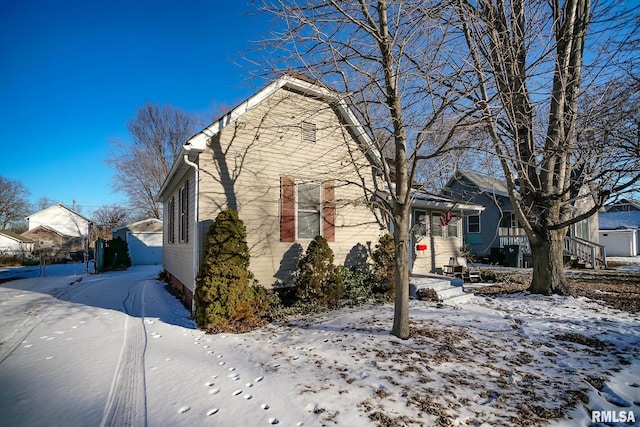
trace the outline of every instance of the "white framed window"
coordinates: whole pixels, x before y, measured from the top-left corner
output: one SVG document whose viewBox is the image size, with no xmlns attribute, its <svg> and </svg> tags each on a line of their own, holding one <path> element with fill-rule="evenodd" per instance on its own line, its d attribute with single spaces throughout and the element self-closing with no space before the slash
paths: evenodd
<svg viewBox="0 0 640 427">
<path fill-rule="evenodd" d="M 457 238 L 458 236 L 458 218 L 454 217 L 448 224 L 446 227 L 447 229 L 447 237 L 450 238 Z"/>
<path fill-rule="evenodd" d="M 431 234 L 433 237 L 448 238 L 458 238 L 458 223 L 459 219 L 454 216 L 452 220 L 447 225 L 443 226 L 441 220 L 443 212 L 439 212 L 433 211 L 431 214 Z"/>
<path fill-rule="evenodd" d="M 413 229 L 415 234 L 413 235 L 423 237 L 427 235 L 427 225 L 428 227 L 427 218 L 427 212 L 420 210 L 415 210 L 413 219 L 414 219 Z"/>
<path fill-rule="evenodd" d="M 321 220 L 322 204 L 322 185 L 317 183 L 296 183 L 297 199 L 297 237 L 300 239 L 313 239 L 317 236 L 322 234 Z"/>
<path fill-rule="evenodd" d="M 585 240 L 589 240 L 589 229 L 590 231 L 589 219 L 588 218 L 582 220 L 576 224 L 575 225 L 575 237 L 577 237 Z"/>
<path fill-rule="evenodd" d="M 467 232 L 470 233 L 480 233 L 480 216 L 478 215 L 469 215 L 467 218 Z"/>
<path fill-rule="evenodd" d="M 431 235 L 434 237 L 443 237 L 444 228 L 441 223 L 440 220 L 442 213 L 440 212 L 432 212 L 431 217 Z"/>
</svg>

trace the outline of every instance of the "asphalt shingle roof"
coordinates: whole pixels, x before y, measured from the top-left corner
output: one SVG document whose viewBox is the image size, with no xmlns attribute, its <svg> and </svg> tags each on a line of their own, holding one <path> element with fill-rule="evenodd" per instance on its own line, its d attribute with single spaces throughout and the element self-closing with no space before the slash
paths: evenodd
<svg viewBox="0 0 640 427">
<path fill-rule="evenodd" d="M 599 229 L 604 230 L 631 229 L 640 229 L 640 211 L 623 211 L 619 212 L 599 212 Z"/>
</svg>

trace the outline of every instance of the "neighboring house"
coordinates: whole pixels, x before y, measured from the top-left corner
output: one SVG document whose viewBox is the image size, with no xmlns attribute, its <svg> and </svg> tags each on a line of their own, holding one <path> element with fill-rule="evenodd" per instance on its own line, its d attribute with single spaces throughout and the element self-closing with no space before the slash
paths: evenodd
<svg viewBox="0 0 640 427">
<path fill-rule="evenodd" d="M 443 194 L 468 202 L 474 203 L 484 206 L 485 210 L 480 214 L 466 216 L 462 224 L 465 244 L 476 255 L 482 257 L 490 256 L 492 262 L 497 261 L 496 257 L 499 253 L 498 249 L 503 249 L 507 246 L 518 246 L 523 254 L 531 253 L 528 239 L 516 216 L 515 210 L 508 195 L 506 183 L 502 180 L 471 171 L 457 171 L 444 187 Z M 565 255 L 578 257 L 589 264 L 594 265 L 605 260 L 604 246 L 599 245 L 598 222 L 597 214 L 570 227 L 565 243 Z M 585 196 L 575 208 L 577 212 L 584 211 L 589 208 L 589 199 Z"/>
<path fill-rule="evenodd" d="M 518 221 L 508 194 L 506 183 L 502 180 L 474 172 L 468 171 L 457 171 L 444 187 L 443 194 L 462 200 L 478 204 L 485 208 L 481 214 L 464 217 L 462 228 L 465 243 L 470 251 L 477 256 L 487 256 L 491 254 L 491 248 L 501 248 L 501 237 L 516 241 L 525 234 Z"/>
<path fill-rule="evenodd" d="M 21 235 L 33 240 L 35 250 L 60 260 L 68 259 L 77 260 L 82 260 L 82 254 L 86 249 L 86 240 L 89 232 L 90 220 L 61 204 L 57 204 L 30 215 L 25 218 L 28 222 L 28 230 Z"/>
<path fill-rule="evenodd" d="M 78 261 L 82 260 L 85 249 L 86 241 L 84 237 L 71 236 L 65 235 L 48 226 L 40 225 L 21 234 L 21 236 L 30 239 L 34 242 L 34 250 L 40 255 L 53 258 L 58 261 L 67 260 L 73 260 Z"/>
<path fill-rule="evenodd" d="M 636 211 L 640 211 L 640 202 L 633 200 L 626 199 L 622 199 L 614 203 L 608 204 L 604 206 L 606 212 L 619 212 Z"/>
<path fill-rule="evenodd" d="M 635 256 L 640 255 L 640 210 L 626 210 L 622 209 L 599 213 L 600 235 L 600 243 L 605 246 L 608 256 Z"/>
<path fill-rule="evenodd" d="M 290 283 L 298 261 L 313 238 L 320 233 L 327 241 L 334 252 L 336 264 L 357 264 L 376 243 L 383 232 L 367 200 L 363 188 L 373 188 L 373 174 L 369 156 L 373 152 L 368 140 L 351 111 L 335 92 L 304 77 L 284 75 L 261 90 L 224 116 L 194 136 L 184 145 L 156 199 L 163 204 L 164 220 L 163 265 L 171 283 L 183 292 L 185 303 L 191 304 L 208 228 L 221 209 L 234 208 L 246 226 L 250 257 L 250 268 L 258 282 L 268 287 L 277 282 Z"/>
<path fill-rule="evenodd" d="M 112 233 L 113 239 L 120 238 L 127 242 L 132 265 L 143 265 L 162 264 L 163 226 L 162 220 L 150 218 L 112 229 Z"/>
<path fill-rule="evenodd" d="M 442 273 L 443 266 L 450 264 L 450 258 L 456 258 L 462 255 L 463 241 L 463 234 L 462 230 L 463 224 L 467 222 L 469 217 L 476 217 L 485 209 L 477 204 L 457 201 L 449 197 L 438 195 L 438 196 L 415 190 L 412 195 L 411 223 L 410 270 L 411 274 Z M 445 226 L 441 220 L 450 210 L 452 219 Z"/>
<path fill-rule="evenodd" d="M 61 204 L 57 204 L 30 215 L 25 218 L 28 222 L 28 230 L 32 230 L 40 226 L 45 226 L 56 231 L 62 235 L 74 237 L 87 237 L 90 220 Z"/>
<path fill-rule="evenodd" d="M 34 249 L 34 242 L 30 239 L 24 237 L 11 231 L 6 230 L 4 231 L 0 231 L 0 254 L 7 255 L 14 255 L 25 256 L 31 254 Z"/>
</svg>

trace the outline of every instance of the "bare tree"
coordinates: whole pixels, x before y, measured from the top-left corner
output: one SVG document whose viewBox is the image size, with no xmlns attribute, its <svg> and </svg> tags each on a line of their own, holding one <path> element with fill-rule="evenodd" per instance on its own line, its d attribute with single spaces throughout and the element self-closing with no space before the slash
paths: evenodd
<svg viewBox="0 0 640 427">
<path fill-rule="evenodd" d="M 38 199 L 35 205 L 35 208 L 39 210 L 43 210 L 57 203 L 54 200 L 49 198 L 45 196 L 43 196 Z"/>
<path fill-rule="evenodd" d="M 640 80 L 634 79 L 632 75 L 624 75 L 617 79 L 610 80 L 601 86 L 587 88 L 580 105 L 577 128 L 577 144 L 582 160 L 579 165 L 584 174 L 592 178 L 597 184 L 597 189 L 610 190 L 612 199 L 626 197 L 628 193 L 632 195 L 639 190 L 639 185 L 632 185 L 640 171 L 640 108 Z"/>
<path fill-rule="evenodd" d="M 132 219 L 128 210 L 116 204 L 112 204 L 110 205 L 104 205 L 93 212 L 92 221 L 97 228 L 98 233 L 98 237 L 101 237 L 109 239 L 111 236 L 111 229 L 124 225 Z"/>
<path fill-rule="evenodd" d="M 409 297 L 409 259 L 411 188 L 420 162 L 439 156 L 451 149 L 449 143 L 456 130 L 466 122 L 467 114 L 453 106 L 466 98 L 468 80 L 464 75 L 465 63 L 455 63 L 456 41 L 438 21 L 447 8 L 439 1 L 418 1 L 312 0 L 303 2 L 284 0 L 264 0 L 264 9 L 274 14 L 281 25 L 265 43 L 265 49 L 278 49 L 271 58 L 280 58 L 282 62 L 270 64 L 270 69 L 277 71 L 294 68 L 344 94 L 344 99 L 355 112 L 366 133 L 375 147 L 371 157 L 376 159 L 377 173 L 382 181 L 378 188 L 367 189 L 369 200 L 375 201 L 392 224 L 396 248 L 395 267 L 395 312 L 392 333 L 401 338 L 409 337 L 408 305 Z M 363 129 L 350 128 L 351 132 L 362 133 Z M 389 150 L 392 154 L 389 160 L 385 155 Z"/>
<path fill-rule="evenodd" d="M 28 214 L 28 203 L 26 199 L 29 193 L 22 183 L 18 181 L 8 179 L 0 176 L 0 230 L 6 230 L 21 226 L 21 223 Z"/>
<path fill-rule="evenodd" d="M 112 142 L 112 153 L 108 163 L 114 166 L 117 172 L 114 178 L 113 188 L 122 191 L 128 195 L 130 205 L 140 216 L 161 218 L 160 208 L 155 201 L 155 197 L 171 168 L 182 146 L 196 131 L 200 126 L 200 121 L 197 117 L 169 104 L 161 106 L 147 102 L 144 107 L 140 108 L 127 126 L 132 141 L 117 140 Z"/>
<path fill-rule="evenodd" d="M 639 179 L 638 157 L 632 155 L 637 140 L 628 147 L 618 144 L 611 150 L 593 150 L 588 147 L 603 147 L 604 140 L 593 133 L 586 144 L 580 144 L 578 124 L 581 91 L 587 84 L 591 86 L 610 79 L 615 58 L 620 61 L 624 40 L 616 47 L 612 32 L 606 29 L 606 23 L 629 23 L 626 34 L 637 32 L 637 22 L 629 11 L 620 10 L 619 4 L 576 0 L 514 0 L 506 3 L 501 0 L 455 0 L 460 27 L 469 48 L 469 60 L 473 66 L 480 86 L 473 99 L 480 110 L 505 174 L 511 200 L 516 209 L 516 214 L 531 243 L 533 262 L 533 281 L 530 288 L 532 292 L 546 294 L 567 294 L 571 292 L 564 278 L 563 263 L 563 246 L 568 227 L 595 214 L 610 195 L 630 186 Z M 592 34 L 598 36 L 599 42 L 592 41 L 590 46 L 603 49 L 589 51 L 589 73 L 583 73 L 586 39 Z M 590 207 L 579 212 L 574 208 L 579 204 Z M 625 170 L 615 170 L 628 160 Z M 637 56 L 637 52 L 627 52 L 627 57 Z"/>
</svg>

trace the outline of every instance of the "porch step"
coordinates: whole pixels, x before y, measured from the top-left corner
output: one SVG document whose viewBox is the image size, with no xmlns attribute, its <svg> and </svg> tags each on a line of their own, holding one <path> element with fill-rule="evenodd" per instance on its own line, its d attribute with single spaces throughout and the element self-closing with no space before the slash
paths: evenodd
<svg viewBox="0 0 640 427">
<path fill-rule="evenodd" d="M 457 305 L 466 303 L 473 299 L 473 294 L 464 292 L 463 280 L 456 278 L 451 278 L 440 276 L 412 276 L 410 279 L 410 296 L 417 299 L 417 290 L 425 288 L 430 288 L 435 290 L 441 303 Z"/>
</svg>

